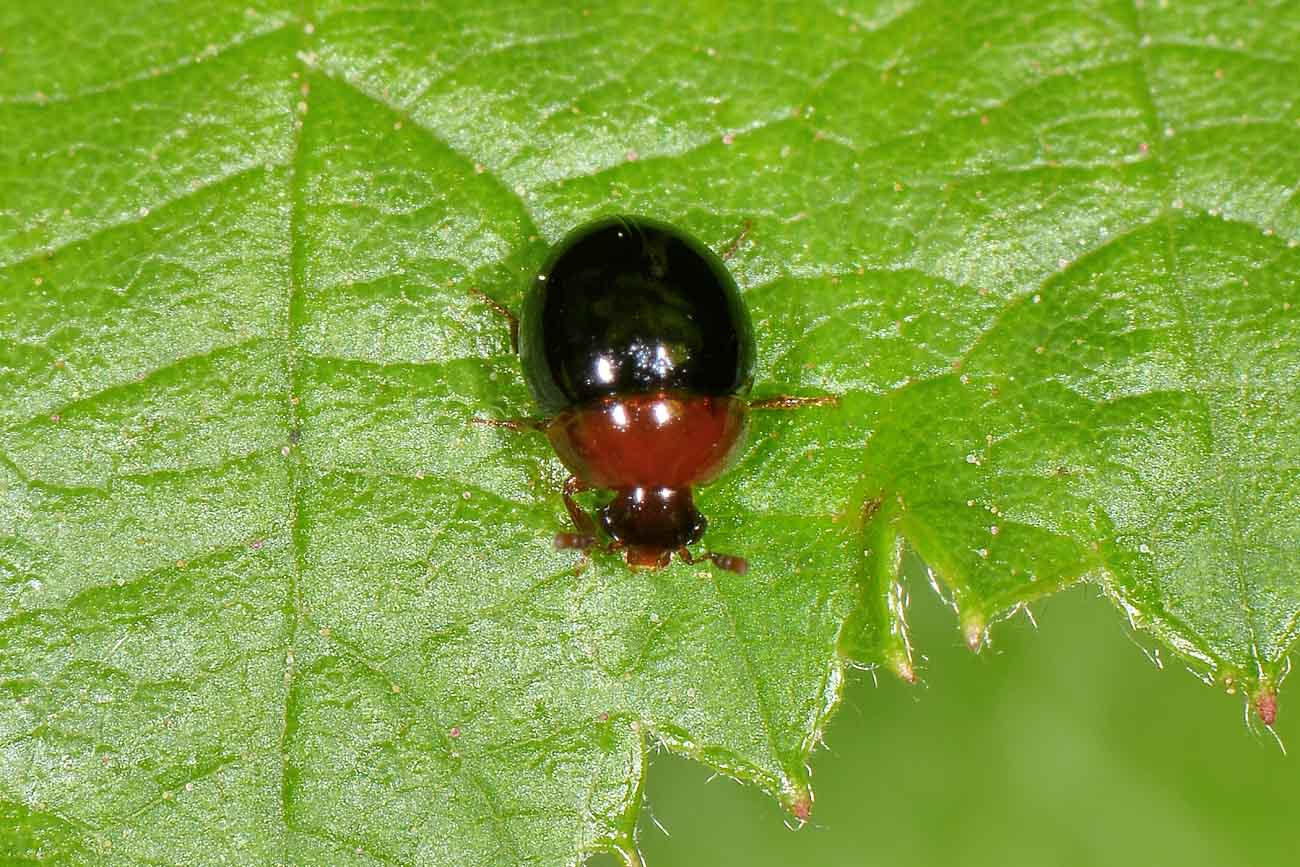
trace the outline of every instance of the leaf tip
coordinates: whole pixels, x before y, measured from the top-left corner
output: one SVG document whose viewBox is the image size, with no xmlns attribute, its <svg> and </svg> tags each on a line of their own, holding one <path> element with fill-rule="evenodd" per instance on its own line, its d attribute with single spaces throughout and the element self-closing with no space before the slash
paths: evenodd
<svg viewBox="0 0 1300 867">
<path fill-rule="evenodd" d="M 961 629 L 964 640 L 970 650 L 975 653 L 979 653 L 987 641 L 988 635 L 988 624 L 983 614 L 977 611 L 968 611 L 961 614 Z"/>
<path fill-rule="evenodd" d="M 811 792 L 805 792 L 790 802 L 789 808 L 792 815 L 802 824 L 807 822 L 811 815 L 812 803 Z"/>
<path fill-rule="evenodd" d="M 891 655 L 889 662 L 889 667 L 897 677 L 909 684 L 916 684 L 918 681 L 918 676 L 913 665 L 909 654 L 901 652 Z"/>
<path fill-rule="evenodd" d="M 1254 708 L 1261 722 L 1266 726 L 1273 727 L 1277 716 L 1277 693 L 1271 686 L 1265 685 L 1260 688 L 1253 698 Z"/>
<path fill-rule="evenodd" d="M 807 822 L 811 815 L 813 800 L 811 788 L 805 783 L 795 783 L 787 787 L 781 799 L 785 807 L 801 826 Z"/>
</svg>

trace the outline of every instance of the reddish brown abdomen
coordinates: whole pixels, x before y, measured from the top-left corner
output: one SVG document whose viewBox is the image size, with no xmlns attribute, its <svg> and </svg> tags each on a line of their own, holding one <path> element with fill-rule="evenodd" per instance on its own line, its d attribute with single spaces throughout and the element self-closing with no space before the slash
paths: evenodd
<svg viewBox="0 0 1300 867">
<path fill-rule="evenodd" d="M 601 401 L 561 412 L 547 429 L 547 435 L 560 458 L 572 473 L 592 486 L 606 489 L 653 488 L 681 488 L 707 483 L 722 472 L 743 441 L 747 425 L 748 404 L 742 399 L 726 396 L 698 396 L 662 393 L 605 398 Z"/>
</svg>

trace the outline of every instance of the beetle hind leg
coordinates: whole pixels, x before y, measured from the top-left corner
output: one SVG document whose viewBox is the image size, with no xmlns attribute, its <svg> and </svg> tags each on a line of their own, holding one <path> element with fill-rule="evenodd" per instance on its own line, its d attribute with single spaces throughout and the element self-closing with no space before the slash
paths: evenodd
<svg viewBox="0 0 1300 867">
<path fill-rule="evenodd" d="M 507 320 L 509 327 L 510 344 L 513 352 L 517 355 L 519 351 L 519 321 L 517 316 L 509 309 L 476 287 L 471 287 L 469 291 L 472 295 L 476 296 L 497 313 Z"/>
<path fill-rule="evenodd" d="M 730 260 L 737 252 L 748 236 L 753 226 L 752 221 L 747 219 L 743 223 L 741 231 L 720 254 L 720 257 L 724 262 Z"/>
<path fill-rule="evenodd" d="M 803 396 L 779 395 L 774 397 L 750 400 L 749 408 L 755 410 L 787 410 L 823 406 L 837 406 L 839 402 L 839 397 L 835 395 Z"/>
</svg>

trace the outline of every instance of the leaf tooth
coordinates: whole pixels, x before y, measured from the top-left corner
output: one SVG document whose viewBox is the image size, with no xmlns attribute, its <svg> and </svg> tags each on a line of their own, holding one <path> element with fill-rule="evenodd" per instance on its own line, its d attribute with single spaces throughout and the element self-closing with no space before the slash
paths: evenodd
<svg viewBox="0 0 1300 867">
<path fill-rule="evenodd" d="M 644 867 L 644 861 L 634 840 L 621 838 L 612 843 L 612 851 L 623 863 L 627 867 Z"/>
<path fill-rule="evenodd" d="M 1277 714 L 1277 696 L 1276 689 L 1270 684 L 1264 683 L 1252 698 L 1252 703 L 1258 717 L 1265 726 L 1272 728 L 1276 720 Z"/>
<path fill-rule="evenodd" d="M 806 823 L 810 818 L 814 799 L 811 787 L 805 780 L 788 780 L 784 791 L 781 796 L 781 801 L 786 810 L 797 820 L 800 825 Z"/>
<path fill-rule="evenodd" d="M 986 644 L 989 636 L 987 619 L 982 611 L 973 608 L 962 611 L 960 615 L 960 628 L 966 644 L 972 652 L 979 653 Z"/>
<path fill-rule="evenodd" d="M 909 652 L 891 652 L 886 663 L 896 676 L 909 684 L 917 684 L 918 676 L 912 662 Z"/>
<path fill-rule="evenodd" d="M 906 544 L 891 511 L 893 505 L 885 505 L 884 494 L 863 497 L 863 505 L 858 511 L 862 536 L 862 557 L 859 569 L 859 597 L 857 607 L 847 620 L 840 647 L 842 653 L 862 666 L 871 667 L 880 662 L 902 680 L 912 684 L 918 681 L 907 619 L 909 594 L 901 578 Z"/>
</svg>

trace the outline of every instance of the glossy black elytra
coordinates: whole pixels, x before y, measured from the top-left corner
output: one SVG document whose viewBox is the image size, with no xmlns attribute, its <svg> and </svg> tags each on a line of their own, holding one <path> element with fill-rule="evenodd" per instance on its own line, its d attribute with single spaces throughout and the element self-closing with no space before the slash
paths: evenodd
<svg viewBox="0 0 1300 867">
<path fill-rule="evenodd" d="M 527 293 L 521 322 L 495 302 L 487 301 L 511 321 L 528 386 L 546 419 L 539 422 L 484 421 L 498 426 L 543 430 L 571 475 L 564 488 L 564 500 L 577 532 L 557 534 L 556 547 L 586 549 L 596 545 L 602 529 L 632 567 L 661 568 L 676 554 L 688 563 L 694 560 L 687 546 L 699 541 L 707 523 L 693 503 L 692 487 L 710 482 L 724 471 L 744 441 L 750 408 L 786 408 L 833 403 L 834 397 L 746 399 L 753 381 L 754 341 L 749 316 L 734 282 L 721 259 L 705 247 L 667 224 L 641 217 L 619 216 L 599 220 L 577 229 L 556 247 Z M 591 488 L 613 490 L 614 498 L 596 512 L 599 525 L 574 501 L 574 493 Z M 743 558 L 710 552 L 704 556 L 722 568 L 743 573 L 748 565 Z"/>
<path fill-rule="evenodd" d="M 568 237 L 554 252 L 529 293 L 523 310 L 520 353 L 527 382 L 542 411 L 551 414 L 611 397 L 672 392 L 719 396 L 746 395 L 753 381 L 754 343 L 748 313 L 724 264 L 706 248 L 668 226 L 643 219 L 616 217 L 585 226 Z"/>
</svg>

